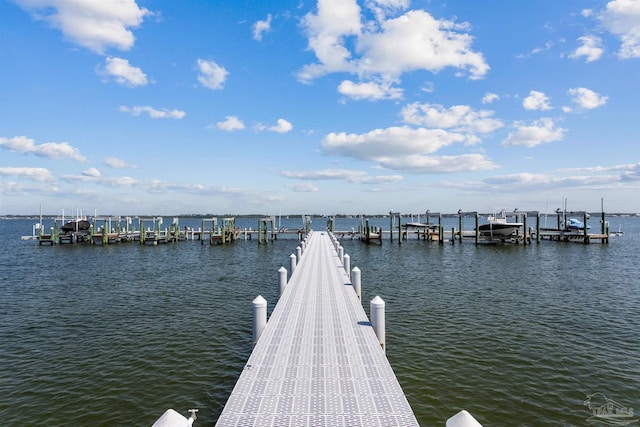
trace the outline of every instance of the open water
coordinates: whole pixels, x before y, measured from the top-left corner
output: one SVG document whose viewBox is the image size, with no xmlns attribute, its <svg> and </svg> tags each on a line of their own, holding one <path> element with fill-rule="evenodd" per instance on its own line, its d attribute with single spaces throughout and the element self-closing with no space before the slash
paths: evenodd
<svg viewBox="0 0 640 427">
<path fill-rule="evenodd" d="M 169 406 L 186 415 L 189 408 L 200 408 L 195 426 L 214 425 L 251 351 L 251 302 L 259 293 L 269 301 L 269 312 L 277 302 L 278 268 L 287 264 L 298 243 L 294 237 L 259 246 L 256 239 L 218 247 L 191 241 L 157 246 L 142 246 L 132 243 L 103 246 L 76 245 L 38 246 L 36 241 L 21 241 L 19 236 L 31 234 L 32 220 L 0 220 L 0 419 L 3 425 L 56 426 L 150 426 Z M 363 302 L 368 313 L 368 301 L 378 294 L 386 301 L 387 354 L 421 426 L 443 426 L 447 418 L 465 408 L 485 426 L 590 426 L 592 410 L 584 404 L 590 394 L 601 405 L 605 396 L 640 416 L 640 218 L 609 218 L 612 231 L 621 227 L 625 235 L 611 238 L 609 245 L 549 242 L 530 245 L 475 245 L 471 242 L 440 244 L 415 240 L 371 245 L 345 239 L 341 241 L 353 265 L 362 269 Z M 357 220 L 337 219 L 336 230 L 357 228 Z M 300 219 L 283 220 L 282 227 L 300 228 Z M 200 226 L 200 221 L 184 219 L 180 225 Z M 256 228 L 258 221 L 248 220 L 238 225 Z M 326 226 L 319 217 L 312 226 L 317 230 Z M 382 227 L 388 230 L 388 220 L 379 220 Z"/>
</svg>

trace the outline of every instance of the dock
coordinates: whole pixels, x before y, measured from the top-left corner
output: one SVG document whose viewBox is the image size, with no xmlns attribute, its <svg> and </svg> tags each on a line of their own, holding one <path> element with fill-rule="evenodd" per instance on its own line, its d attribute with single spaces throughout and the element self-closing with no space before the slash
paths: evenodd
<svg viewBox="0 0 640 427">
<path fill-rule="evenodd" d="M 310 232 L 297 250 L 299 256 L 291 255 L 291 277 L 286 282 L 286 269 L 280 268 L 285 277 L 284 284 L 281 276 L 281 296 L 268 322 L 262 327 L 254 323 L 255 346 L 217 422 L 217 427 L 251 426 L 419 426 L 417 420 L 385 355 L 384 342 L 384 327 L 375 329 L 367 317 L 359 297 L 359 279 L 352 285 L 348 259 L 331 232 Z M 372 309 L 373 325 L 379 325 L 380 316 L 384 325 L 384 315 Z M 382 300 L 377 296 L 370 304 L 378 303 Z"/>
</svg>

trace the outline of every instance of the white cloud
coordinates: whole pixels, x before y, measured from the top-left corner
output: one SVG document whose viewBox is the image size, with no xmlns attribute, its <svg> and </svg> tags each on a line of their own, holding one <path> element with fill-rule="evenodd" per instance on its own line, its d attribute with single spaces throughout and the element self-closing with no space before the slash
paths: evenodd
<svg viewBox="0 0 640 427">
<path fill-rule="evenodd" d="M 42 182 L 53 181 L 54 179 L 53 175 L 48 169 L 42 168 L 20 167 L 0 167 L 0 176 L 12 176 L 19 177 L 35 181 Z"/>
<path fill-rule="evenodd" d="M 307 182 L 305 183 L 301 183 L 289 185 L 287 187 L 291 189 L 292 191 L 297 192 L 317 192 L 319 188 L 311 183 Z"/>
<path fill-rule="evenodd" d="M 586 18 L 593 16 L 594 12 L 592 9 L 584 9 L 581 11 L 581 15 Z"/>
<path fill-rule="evenodd" d="M 465 154 L 454 156 L 431 156 L 413 155 L 395 158 L 385 158 L 380 160 L 380 163 L 383 167 L 412 173 L 427 174 L 453 173 L 457 172 L 478 171 L 495 169 L 497 166 L 483 154 Z"/>
<path fill-rule="evenodd" d="M 214 90 L 222 89 L 229 73 L 225 68 L 219 65 L 214 61 L 210 60 L 198 59 L 197 64 L 199 73 L 198 80 L 201 84 L 207 88 Z"/>
<path fill-rule="evenodd" d="M 483 96 L 482 101 L 482 103 L 485 104 L 490 104 L 500 99 L 500 98 L 497 94 L 489 92 L 488 92 Z"/>
<path fill-rule="evenodd" d="M 349 80 L 342 81 L 338 87 L 338 92 L 341 94 L 357 100 L 367 99 L 369 100 L 392 99 L 398 99 L 402 97 L 403 93 L 403 89 L 391 87 L 391 82 L 384 82 L 380 84 L 372 82 L 356 83 Z"/>
<path fill-rule="evenodd" d="M 103 186 L 112 187 L 130 187 L 138 184 L 138 180 L 134 178 L 126 176 L 114 177 L 108 177 L 104 176 L 95 168 L 91 168 L 84 171 L 79 175 L 66 174 L 61 177 L 64 181 L 71 183 L 79 182 L 92 183 Z"/>
<path fill-rule="evenodd" d="M 577 59 L 584 56 L 587 63 L 599 60 L 603 53 L 604 53 L 604 49 L 602 47 L 602 41 L 599 37 L 595 36 L 583 36 L 578 38 L 578 41 L 582 43 L 582 45 L 576 49 L 573 53 L 569 55 L 570 58 Z"/>
<path fill-rule="evenodd" d="M 291 131 L 293 129 L 293 125 L 291 123 L 284 119 L 281 118 L 277 120 L 277 124 L 274 126 L 269 127 L 268 130 L 271 131 L 283 134 L 283 133 L 287 133 Z"/>
<path fill-rule="evenodd" d="M 349 64 L 351 53 L 344 45 L 345 39 L 350 36 L 356 36 L 361 32 L 360 9 L 355 0 L 318 0 L 317 7 L 317 14 L 309 13 L 302 19 L 302 24 L 308 37 L 309 48 L 313 50 L 320 63 L 305 66 L 298 76 L 302 80 L 306 82 L 329 72 L 355 70 L 354 66 Z"/>
<path fill-rule="evenodd" d="M 376 160 L 382 158 L 431 153 L 457 142 L 465 142 L 465 137 L 459 134 L 451 133 L 441 129 L 426 129 L 422 128 L 414 129 L 403 125 L 403 127 L 392 127 L 384 129 L 378 129 L 362 134 L 332 133 L 325 136 L 322 142 L 322 149 L 328 153 L 338 154 L 363 160 Z"/>
<path fill-rule="evenodd" d="M 405 123 L 436 128 L 453 129 L 459 131 L 475 133 L 488 133 L 505 126 L 500 120 L 492 118 L 494 112 L 487 110 L 474 111 L 470 106 L 462 105 L 457 105 L 447 108 L 437 104 L 427 104 L 413 103 L 404 107 L 401 114 Z"/>
<path fill-rule="evenodd" d="M 468 141 L 468 136 L 440 129 L 412 128 L 405 126 L 378 129 L 362 134 L 331 133 L 325 136 L 322 142 L 322 148 L 326 153 L 345 156 L 367 161 L 372 161 L 384 168 L 399 170 L 415 173 L 436 173 L 490 169 L 496 166 L 482 154 L 467 154 L 455 156 L 432 156 L 436 151 L 456 143 L 463 143 Z"/>
<path fill-rule="evenodd" d="M 544 93 L 537 91 L 531 90 L 528 97 L 524 98 L 522 105 L 527 110 L 548 110 L 552 108 L 549 103 L 549 99 Z"/>
<path fill-rule="evenodd" d="M 282 171 L 281 175 L 287 178 L 305 180 L 340 180 L 360 184 L 379 184 L 395 182 L 402 180 L 403 176 L 397 175 L 371 176 L 366 172 L 357 170 L 341 169 L 323 169 L 325 170 L 301 171 Z"/>
<path fill-rule="evenodd" d="M 579 108 L 584 109 L 594 109 L 601 106 L 605 105 L 609 97 L 601 96 L 595 92 L 587 88 L 581 87 L 577 88 L 573 88 L 569 89 L 568 93 L 572 96 L 574 102 Z"/>
<path fill-rule="evenodd" d="M 0 137 L 0 146 L 12 151 L 24 154 L 28 153 L 32 153 L 38 156 L 59 160 L 64 159 L 72 160 L 78 162 L 85 162 L 88 160 L 81 154 L 78 149 L 72 146 L 68 142 L 56 143 L 52 142 L 36 145 L 34 140 L 23 136 L 17 136 L 12 138 L 8 138 Z"/>
<path fill-rule="evenodd" d="M 101 175 L 100 171 L 96 168 L 90 168 L 82 172 L 82 176 L 83 175 L 95 178 L 99 178 Z"/>
<path fill-rule="evenodd" d="M 253 39 L 258 41 L 262 40 L 262 36 L 264 32 L 269 32 L 271 28 L 271 23 L 272 17 L 269 13 L 266 20 L 262 20 L 258 21 L 254 24 L 253 31 Z"/>
<path fill-rule="evenodd" d="M 375 1 L 365 2 L 364 6 L 373 10 L 376 21 L 362 22 L 364 15 L 355 0 L 318 0 L 317 13 L 308 13 L 301 22 L 308 37 L 309 48 L 315 53 L 318 62 L 304 66 L 297 76 L 302 81 L 308 81 L 329 73 L 338 72 L 350 72 L 369 79 L 374 76 L 381 81 L 396 81 L 402 73 L 418 70 L 427 70 L 435 73 L 447 67 L 468 71 L 471 79 L 481 79 L 489 70 L 482 54 L 474 51 L 470 48 L 473 38 L 467 32 L 471 26 L 465 23 L 459 24 L 454 21 L 438 20 L 423 10 L 412 10 L 394 18 L 387 19 L 387 13 L 396 13 L 409 5 L 408 1 Z"/>
<path fill-rule="evenodd" d="M 111 168 L 117 169 L 122 168 L 136 168 L 136 165 L 130 164 L 124 160 L 114 157 L 108 157 L 103 160 L 103 164 Z"/>
<path fill-rule="evenodd" d="M 184 118 L 186 116 L 186 112 L 179 110 L 175 109 L 171 110 L 165 109 L 158 110 L 150 106 L 133 106 L 135 107 L 119 106 L 119 111 L 129 113 L 134 116 L 138 116 L 142 114 L 142 113 L 146 113 L 150 118 L 155 119 L 161 118 L 180 119 Z"/>
<path fill-rule="evenodd" d="M 399 12 L 408 8 L 410 4 L 410 0 L 371 0 L 367 2 L 367 7 L 372 10 L 373 13 L 378 21 L 384 20 L 386 16 L 395 14 Z"/>
<path fill-rule="evenodd" d="M 149 83 L 146 75 L 140 68 L 132 66 L 129 64 L 128 60 L 115 57 L 107 57 L 105 60 L 105 65 L 102 69 L 100 66 L 97 70 L 98 74 L 104 76 L 107 80 L 111 79 L 115 80 L 118 84 L 131 87 L 143 86 Z"/>
<path fill-rule="evenodd" d="M 543 118 L 533 122 L 529 125 L 521 122 L 514 123 L 515 131 L 510 133 L 507 137 L 501 144 L 503 146 L 517 146 L 534 147 L 540 144 L 554 142 L 562 140 L 564 136 L 565 129 L 556 126 L 552 119 L 548 118 Z"/>
<path fill-rule="evenodd" d="M 465 32 L 470 28 L 466 23 L 459 24 L 454 21 L 438 20 L 425 11 L 414 10 L 394 19 L 390 19 L 380 23 L 381 32 L 365 32 L 358 40 L 358 49 L 365 53 L 359 63 L 359 67 L 362 72 L 373 72 L 385 75 L 398 76 L 402 73 L 415 70 L 425 70 L 437 72 L 447 67 L 469 70 L 471 79 L 480 79 L 490 70 L 482 54 L 470 49 L 473 38 Z"/>
<path fill-rule="evenodd" d="M 607 5 L 605 10 L 600 13 L 599 17 L 601 21 L 610 33 L 620 37 L 621 45 L 618 55 L 622 59 L 640 58 L 640 0 L 611 0 Z"/>
<path fill-rule="evenodd" d="M 220 129 L 226 131 L 230 131 L 241 130 L 245 128 L 244 124 L 238 117 L 234 116 L 226 116 L 225 121 L 219 122 L 215 125 Z"/>
<path fill-rule="evenodd" d="M 148 9 L 138 7 L 135 0 L 121 0 L 108 2 L 93 0 L 14 0 L 19 6 L 28 11 L 37 19 L 45 21 L 55 28 L 61 30 L 65 37 L 72 42 L 87 48 L 99 54 L 103 54 L 107 48 L 112 47 L 121 50 L 128 50 L 134 45 L 135 39 L 131 29 L 139 26 L 145 17 L 153 14 Z"/>
</svg>

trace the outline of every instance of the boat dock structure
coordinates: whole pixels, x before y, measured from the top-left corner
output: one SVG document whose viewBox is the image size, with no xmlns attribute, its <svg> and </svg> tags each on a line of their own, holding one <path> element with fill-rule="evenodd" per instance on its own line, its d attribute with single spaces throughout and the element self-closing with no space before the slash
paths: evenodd
<svg viewBox="0 0 640 427">
<path fill-rule="evenodd" d="M 357 231 L 341 231 L 333 230 L 334 219 L 328 219 L 327 228 L 341 238 L 358 238 L 365 243 L 382 243 L 383 236 L 387 236 L 388 240 L 392 242 L 396 239 L 399 244 L 413 237 L 442 244 L 447 241 L 453 243 L 473 239 L 476 244 L 485 243 L 520 243 L 525 244 L 539 243 L 543 240 L 588 243 L 599 241 L 604 244 L 608 243 L 610 234 L 609 225 L 605 218 L 605 213 L 601 211 L 598 231 L 592 231 L 588 221 L 592 215 L 584 211 L 560 211 L 544 216 L 544 225 L 542 215 L 538 211 L 528 212 L 520 211 L 508 212 L 502 211 L 499 219 L 495 214 L 487 216 L 488 223 L 482 224 L 482 215 L 477 212 L 464 212 L 460 210 L 453 214 L 436 213 L 427 211 L 423 217 L 425 222 L 417 221 L 403 222 L 400 212 L 389 212 L 389 230 L 384 230 L 379 226 L 371 226 L 368 219 L 362 217 Z M 448 229 L 442 224 L 445 218 L 454 219 L 457 224 Z M 553 226 L 546 227 L 547 217 L 551 217 Z M 507 227 L 508 233 L 502 232 L 498 227 Z M 469 228 L 470 222 L 473 228 Z"/>
<path fill-rule="evenodd" d="M 350 259 L 334 236 L 328 232 L 311 232 L 291 256 L 291 275 L 287 282 L 288 271 L 283 267 L 279 270 L 280 297 L 267 323 L 266 316 L 266 302 L 260 295 L 253 301 L 254 315 L 254 348 L 216 424 L 217 427 L 270 426 L 419 426 L 417 420 L 385 355 L 384 301 L 378 296 L 371 301 L 371 322 L 367 317 L 360 299 L 360 271 L 356 268 L 350 269 Z"/>
<path fill-rule="evenodd" d="M 259 218 L 256 229 L 236 227 L 234 217 L 216 218 L 201 218 L 201 227 L 196 228 L 190 227 L 180 228 L 179 219 L 175 216 L 169 226 L 163 226 L 163 216 L 154 217 L 94 217 L 90 223 L 85 217 L 66 220 L 62 217 L 53 219 L 53 226 L 46 231 L 42 221 L 33 225 L 32 236 L 22 236 L 22 240 L 37 240 L 39 245 L 49 245 L 83 243 L 88 243 L 92 245 L 104 245 L 129 242 L 137 242 L 143 245 L 155 245 L 190 240 L 198 240 L 203 244 L 207 242 L 211 244 L 228 244 L 240 239 L 251 240 L 256 237 L 259 244 L 265 244 L 271 241 L 277 240 L 278 236 L 288 235 L 297 236 L 299 241 L 310 228 L 310 222 L 305 222 L 304 227 L 293 230 L 276 229 L 275 216 Z"/>
<path fill-rule="evenodd" d="M 443 213 L 426 211 L 422 218 L 404 217 L 398 212 L 389 212 L 387 229 L 381 218 L 360 216 L 358 225 L 350 230 L 336 230 L 336 216 L 327 217 L 326 229 L 339 239 L 357 239 L 363 242 L 381 244 L 384 240 L 402 242 L 411 239 L 424 240 L 438 243 L 472 241 L 476 244 L 487 243 L 511 243 L 527 245 L 544 241 L 591 243 L 597 241 L 606 245 L 611 234 L 605 212 L 591 214 L 584 211 L 560 211 L 542 216 L 538 211 L 519 211 L 484 214 L 459 211 L 455 213 Z M 156 245 L 196 239 L 202 244 L 226 244 L 241 240 L 257 240 L 257 244 L 267 244 L 281 237 L 302 239 L 311 229 L 311 217 L 304 215 L 302 226 L 292 229 L 276 228 L 276 216 L 257 218 L 257 228 L 238 228 L 235 217 L 201 218 L 201 227 L 179 227 L 179 218 L 174 217 L 168 226 L 163 225 L 163 217 L 94 217 L 89 221 L 85 218 L 70 219 L 55 218 L 52 227 L 46 228 L 42 221 L 33 225 L 32 236 L 23 236 L 22 240 L 37 240 L 40 245 L 87 243 L 94 245 L 105 245 L 128 242 L 137 242 L 143 245 Z M 594 220 L 598 224 L 592 227 Z"/>
</svg>

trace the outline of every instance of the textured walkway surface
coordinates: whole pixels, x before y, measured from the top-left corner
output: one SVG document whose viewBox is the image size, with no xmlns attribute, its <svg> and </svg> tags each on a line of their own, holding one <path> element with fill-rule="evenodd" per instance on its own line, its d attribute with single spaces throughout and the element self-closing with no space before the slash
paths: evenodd
<svg viewBox="0 0 640 427">
<path fill-rule="evenodd" d="M 340 261 L 330 236 L 325 232 L 314 232 L 307 237 L 305 250 L 251 355 L 216 425 L 220 427 L 233 426 L 418 426 L 416 419 L 354 291 L 349 278 Z"/>
</svg>

